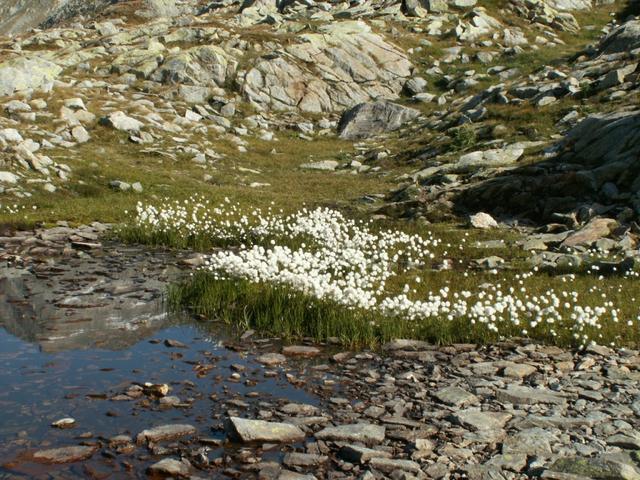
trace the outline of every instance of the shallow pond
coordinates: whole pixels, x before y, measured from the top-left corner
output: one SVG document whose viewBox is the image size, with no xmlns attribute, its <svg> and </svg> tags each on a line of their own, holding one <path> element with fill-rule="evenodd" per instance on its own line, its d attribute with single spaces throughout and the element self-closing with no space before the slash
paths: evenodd
<svg viewBox="0 0 640 480">
<path fill-rule="evenodd" d="M 114 454 L 96 454 L 90 461 L 52 467 L 31 462 L 31 454 L 37 450 L 83 444 L 102 444 L 115 435 L 126 434 L 134 438 L 143 429 L 165 424 L 186 423 L 196 426 L 200 437 L 224 438 L 223 420 L 230 412 L 248 416 L 282 401 L 319 404 L 318 391 L 331 388 L 330 373 L 312 367 L 320 360 L 288 362 L 286 367 L 269 370 L 255 361 L 255 353 L 276 350 L 277 342 L 244 342 L 231 338 L 223 346 L 224 330 L 214 324 L 201 323 L 182 315 L 166 315 L 162 295 L 167 282 L 179 275 L 168 255 L 117 249 L 101 257 L 71 260 L 61 265 L 36 269 L 36 274 L 5 268 L 0 276 L 0 466 L 0 478 L 10 474 L 42 478 L 94 477 L 144 475 L 144 466 L 154 461 L 154 456 L 145 454 L 120 458 Z M 133 384 L 170 384 L 170 395 L 180 397 L 180 407 L 161 405 L 157 398 L 145 396 L 135 399 L 119 400 Z M 62 429 L 51 427 L 52 422 L 70 416 L 76 421 L 74 428 Z M 220 448 L 207 454 L 212 461 L 226 452 Z"/>
</svg>

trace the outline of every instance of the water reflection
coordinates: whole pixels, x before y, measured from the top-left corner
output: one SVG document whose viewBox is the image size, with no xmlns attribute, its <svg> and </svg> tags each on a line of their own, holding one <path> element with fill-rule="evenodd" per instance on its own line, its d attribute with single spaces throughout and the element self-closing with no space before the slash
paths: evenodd
<svg viewBox="0 0 640 480">
<path fill-rule="evenodd" d="M 243 414 L 256 415 L 262 402 L 281 399 L 318 405 L 318 397 L 288 382 L 285 370 L 274 377 L 268 376 L 249 353 L 228 350 L 220 344 L 220 330 L 207 325 L 199 325 L 182 316 L 168 315 L 163 311 L 162 296 L 168 280 L 176 277 L 165 258 L 138 256 L 113 259 L 102 259 L 67 265 L 54 274 L 36 275 L 8 269 L 0 270 L 0 465 L 5 464 L 4 473 L 35 475 L 31 465 L 19 462 L 24 454 L 38 449 L 78 444 L 81 433 L 93 440 L 123 434 L 134 435 L 143 429 L 166 423 L 192 423 L 203 436 L 217 435 L 220 419 L 241 400 L 248 402 Z M 167 409 L 146 400 L 112 401 L 113 397 L 125 391 L 131 384 L 146 382 L 171 384 L 171 394 L 189 402 L 190 408 Z M 76 418 L 77 426 L 69 431 L 50 428 L 52 422 L 67 415 Z M 245 365 L 242 381 L 229 381 L 238 365 Z M 188 348 L 170 348 L 163 343 L 164 338 L 183 342 Z M 90 461 L 95 465 L 105 461 L 99 454 Z M 72 473 L 75 466 L 56 467 Z M 317 378 L 306 384 L 311 387 Z"/>
</svg>

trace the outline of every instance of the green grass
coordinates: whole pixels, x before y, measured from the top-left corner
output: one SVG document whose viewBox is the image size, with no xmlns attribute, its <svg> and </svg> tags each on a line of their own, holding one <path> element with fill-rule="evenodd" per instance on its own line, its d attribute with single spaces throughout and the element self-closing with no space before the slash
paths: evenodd
<svg viewBox="0 0 640 480">
<path fill-rule="evenodd" d="M 553 325 L 543 322 L 535 327 L 499 322 L 499 334 L 479 323 L 473 324 L 468 317 L 436 317 L 419 320 L 409 320 L 400 316 L 384 316 L 380 312 L 346 307 L 329 300 L 317 300 L 286 285 L 254 283 L 241 278 L 218 278 L 210 272 L 196 271 L 193 275 L 168 289 L 169 306 L 176 310 L 184 309 L 206 321 L 224 322 L 241 332 L 253 328 L 266 335 L 282 337 L 291 342 L 310 337 L 320 342 L 336 339 L 343 345 L 354 348 L 376 348 L 393 338 L 410 338 L 428 341 L 435 344 L 468 343 L 485 344 L 524 336 L 521 328 L 528 328 L 527 338 L 534 341 L 566 347 L 579 347 L 584 340 L 574 338 L 574 324 L 568 315 Z M 513 287 L 515 297 L 522 299 L 544 296 L 551 290 L 561 297 L 563 292 L 579 292 L 579 306 L 601 307 L 605 301 L 612 301 L 619 314 L 619 323 L 610 316 L 603 317 L 602 328 L 588 327 L 582 332 L 602 344 L 637 347 L 640 343 L 640 330 L 636 321 L 639 313 L 637 303 L 640 298 L 640 285 L 635 278 L 613 276 L 599 279 L 583 267 L 569 275 L 565 272 L 539 272 L 523 280 L 520 275 L 531 272 L 527 252 L 512 246 L 518 235 L 511 231 L 490 231 L 468 230 L 455 225 L 422 226 L 416 223 L 388 221 L 373 222 L 371 231 L 400 229 L 410 234 L 421 233 L 426 236 L 430 233 L 442 242 L 431 250 L 435 257 L 433 263 L 412 267 L 388 280 L 384 296 L 394 296 L 401 293 L 405 285 L 410 285 L 410 298 L 425 299 L 444 288 L 454 292 L 472 292 L 475 299 L 481 290 L 491 294 L 493 286 L 504 292 Z M 508 267 L 495 273 L 475 268 L 472 260 L 498 254 L 507 261 Z M 475 242 L 502 239 L 506 248 L 478 248 Z M 453 269 L 441 271 L 433 269 L 444 257 L 453 261 Z M 277 243 L 295 248 L 301 245 L 287 238 L 276 238 Z M 269 239 L 260 239 L 261 244 L 268 247 Z M 634 320 L 632 327 L 627 325 L 628 320 Z M 526 288 L 526 297 L 521 288 Z"/>
<path fill-rule="evenodd" d="M 280 132 L 278 142 L 267 142 L 251 138 L 247 153 L 241 153 L 228 141 L 216 139 L 215 151 L 224 155 L 224 159 L 204 168 L 180 156 L 174 160 L 158 153 L 144 152 L 145 147 L 130 143 L 125 135 L 98 126 L 92 133 L 92 141 L 76 148 L 72 153 L 64 149 L 52 149 L 46 153 L 56 162 L 68 164 L 72 170 L 71 179 L 53 194 L 36 189 L 31 198 L 19 199 L 8 197 L 0 198 L 0 203 L 18 204 L 27 207 L 19 217 L 0 210 L 0 224 L 39 223 L 50 225 L 61 219 L 76 224 L 98 221 L 110 223 L 127 223 L 138 201 L 157 202 L 160 198 L 185 199 L 197 193 L 213 203 L 219 203 L 226 197 L 249 208 L 273 206 L 291 211 L 303 205 L 353 203 L 354 199 L 367 194 L 389 190 L 390 181 L 373 175 L 359 175 L 306 171 L 299 168 L 300 164 L 313 161 L 338 158 L 353 151 L 352 144 L 337 139 L 320 137 L 311 142 L 299 138 L 291 132 Z M 140 182 L 145 190 L 141 193 L 118 192 L 109 188 L 109 182 L 116 179 L 131 183 Z M 269 183 L 270 186 L 255 188 L 249 187 L 252 182 Z M 205 173 L 214 177 L 209 181 L 204 180 Z"/>
<path fill-rule="evenodd" d="M 374 348 L 395 338 L 418 338 L 437 343 L 450 343 L 466 341 L 472 336 L 487 341 L 491 339 L 490 332 L 481 327 L 474 328 L 472 332 L 460 320 L 446 323 L 435 320 L 430 322 L 414 323 L 391 317 L 386 317 L 360 309 L 349 309 L 334 302 L 315 299 L 287 287 L 251 283 L 245 280 L 218 280 L 204 272 L 198 272 L 187 281 L 169 288 L 168 299 L 170 307 L 176 310 L 185 308 L 195 315 L 232 325 L 240 330 L 257 329 L 263 334 L 281 337 L 291 341 L 308 336 L 320 342 L 336 339 L 343 345 L 356 348 L 368 347 Z"/>
<path fill-rule="evenodd" d="M 168 295 L 169 306 L 176 310 L 185 309 L 205 320 L 223 322 L 234 327 L 240 332 L 253 328 L 266 335 L 282 337 L 290 342 L 309 337 L 321 342 L 336 339 L 343 345 L 354 348 L 376 348 L 393 339 L 406 338 L 422 340 L 437 344 L 468 343 L 486 344 L 505 339 L 522 338 L 522 327 L 501 323 L 499 335 L 480 323 L 471 324 L 466 317 L 452 319 L 440 318 L 413 321 L 398 317 L 389 317 L 359 309 L 350 309 L 330 301 L 320 301 L 287 287 L 253 283 L 240 279 L 220 280 L 205 272 L 197 272 L 187 280 L 170 288 Z M 640 287 L 634 279 L 619 278 L 599 283 L 601 287 L 595 291 L 590 291 L 595 279 L 588 275 L 578 275 L 568 284 L 561 279 L 565 277 L 540 274 L 526 281 L 527 290 L 539 296 L 551 288 L 580 291 L 584 305 L 601 305 L 603 292 L 614 304 L 622 305 L 619 324 L 611 320 L 603 322 L 603 329 L 587 328 L 586 332 L 600 344 L 637 347 L 640 340 L 640 331 L 637 324 L 631 327 L 626 325 L 626 319 L 636 318 L 635 298 L 640 298 Z M 478 285 L 487 282 L 496 282 L 496 276 L 479 272 L 464 278 L 459 271 L 424 273 L 425 290 L 437 291 L 446 285 L 455 291 L 476 290 Z M 580 343 L 573 338 L 572 324 L 568 321 L 554 325 L 555 336 L 547 323 L 530 329 L 527 338 L 539 342 L 567 347 L 577 347 Z M 518 284 L 514 272 L 506 272 L 498 280 L 505 286 Z"/>
</svg>

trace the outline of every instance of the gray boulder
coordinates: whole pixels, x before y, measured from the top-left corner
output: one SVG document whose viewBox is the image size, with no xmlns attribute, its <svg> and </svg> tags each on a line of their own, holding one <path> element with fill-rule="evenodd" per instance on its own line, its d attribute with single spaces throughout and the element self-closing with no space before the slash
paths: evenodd
<svg viewBox="0 0 640 480">
<path fill-rule="evenodd" d="M 417 110 L 386 101 L 376 101 L 378 102 L 364 103 L 360 104 L 347 111 L 342 116 L 338 128 L 338 132 L 341 137 L 347 139 L 356 139 L 367 138 L 375 135 L 381 133 L 393 131 L 398 129 L 408 122 L 417 118 L 421 113 Z"/>
<path fill-rule="evenodd" d="M 143 123 L 131 117 L 127 116 L 124 112 L 120 111 L 116 111 L 101 119 L 101 124 L 113 128 L 117 130 L 124 131 L 132 133 L 137 133 L 143 127 Z"/>
<path fill-rule="evenodd" d="M 296 110 L 312 113 L 340 111 L 360 103 L 382 98 L 388 99 L 397 97 L 410 75 L 412 66 L 405 52 L 372 31 L 369 25 L 361 21 L 341 21 L 320 26 L 317 33 L 299 33 L 294 42 L 283 49 L 269 53 L 257 59 L 244 75 L 237 79 L 242 93 L 246 100 L 261 110 Z"/>
</svg>

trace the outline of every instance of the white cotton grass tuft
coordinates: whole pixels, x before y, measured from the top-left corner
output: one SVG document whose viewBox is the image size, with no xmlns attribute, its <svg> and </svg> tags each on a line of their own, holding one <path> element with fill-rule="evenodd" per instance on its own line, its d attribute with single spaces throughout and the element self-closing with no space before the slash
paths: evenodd
<svg viewBox="0 0 640 480">
<path fill-rule="evenodd" d="M 578 345 L 583 347 L 601 339 L 602 324 L 618 321 L 619 311 L 604 297 L 600 305 L 583 305 L 577 292 L 571 290 L 571 277 L 563 290 L 549 289 L 543 293 L 530 293 L 526 284 L 536 273 L 532 271 L 516 275 L 513 284 L 501 285 L 500 271 L 491 272 L 496 279 L 472 289 L 455 289 L 429 286 L 431 265 L 438 262 L 436 252 L 443 243 L 428 232 L 426 236 L 412 235 L 396 230 L 375 230 L 369 223 L 350 220 L 338 211 L 326 208 L 306 209 L 287 215 L 279 211 L 254 209 L 248 214 L 230 201 L 214 206 L 198 197 L 188 201 L 166 202 L 158 207 L 141 204 L 137 206 L 136 226 L 159 232 L 212 239 L 212 244 L 223 244 L 225 239 L 231 245 L 207 255 L 202 269 L 217 280 L 232 281 L 239 279 L 253 283 L 287 287 L 315 299 L 330 301 L 345 309 L 359 309 L 380 315 L 417 323 L 427 320 L 451 321 L 464 319 L 470 327 L 481 327 L 497 337 L 507 336 L 507 332 L 523 336 L 555 338 L 561 330 Z M 462 278 L 469 279 L 469 271 L 460 271 Z M 623 322 L 630 326 L 637 322 L 625 318 Z"/>
</svg>

